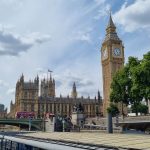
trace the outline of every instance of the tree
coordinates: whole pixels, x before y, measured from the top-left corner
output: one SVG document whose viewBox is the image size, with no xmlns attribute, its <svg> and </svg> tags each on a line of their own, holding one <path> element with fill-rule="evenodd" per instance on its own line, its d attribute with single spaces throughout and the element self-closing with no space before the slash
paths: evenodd
<svg viewBox="0 0 150 150">
<path fill-rule="evenodd" d="M 139 112 L 146 115 L 147 113 L 148 115 L 148 106 L 143 104 L 141 104 L 139 108 Z"/>
<path fill-rule="evenodd" d="M 148 52 L 148 53 L 144 55 L 142 60 L 138 60 L 138 58 L 133 57 L 129 57 L 128 60 L 127 64 L 114 75 L 113 80 L 111 84 L 111 88 L 110 99 L 111 102 L 120 103 L 118 102 L 122 103 L 122 113 L 123 111 L 123 104 L 127 104 L 126 105 L 130 104 L 134 110 L 134 111 L 136 114 L 137 115 L 139 111 L 140 111 L 139 106 L 141 106 L 141 101 L 142 101 L 144 97 L 147 103 L 150 98 L 150 52 Z"/>
<path fill-rule="evenodd" d="M 141 104 L 137 105 L 136 109 L 133 104 L 132 108 L 132 112 L 135 113 L 137 112 L 135 111 L 137 111 L 142 114 L 145 114 L 145 116 L 148 112 L 148 106 L 140 103 Z"/>
<path fill-rule="evenodd" d="M 136 114 L 137 115 L 140 111 L 139 107 L 141 107 L 141 101 L 142 101 L 144 97 L 148 106 L 148 100 L 150 97 L 150 52 L 148 52 L 148 53 L 144 55 L 142 60 L 139 60 L 135 58 L 130 59 L 128 64 L 129 64 L 130 77 L 132 81 L 132 85 L 130 93 L 131 103 L 133 106 L 134 110 Z"/>
<path fill-rule="evenodd" d="M 118 108 L 115 104 L 111 103 L 110 102 L 110 106 L 107 108 L 107 112 L 112 114 L 113 117 L 117 115 L 118 113 L 119 115 L 119 111 Z"/>
<path fill-rule="evenodd" d="M 150 98 L 150 50 L 148 53 L 144 55 L 142 60 L 141 63 L 140 73 L 141 73 L 140 75 L 141 83 L 142 89 L 141 87 L 141 92 L 147 103 L 148 106 L 148 101 Z"/>
<path fill-rule="evenodd" d="M 138 107 L 140 104 L 143 98 L 143 96 L 141 92 L 142 86 L 140 79 L 141 81 L 141 66 L 140 62 L 142 62 L 136 58 L 132 57 L 129 57 L 129 59 L 127 65 L 129 69 L 129 76 L 131 79 L 131 83 L 132 83 L 130 91 L 130 103 L 134 109 L 134 110 L 136 114 L 137 115 L 138 115 L 138 111 L 139 111 Z"/>
<path fill-rule="evenodd" d="M 114 75 L 113 80 L 111 84 L 111 88 L 110 99 L 111 102 L 120 103 L 122 104 L 122 111 L 121 113 L 124 114 L 123 112 L 124 112 L 123 108 L 123 104 L 128 105 L 129 103 L 128 90 L 130 86 L 130 82 L 131 83 L 129 76 L 128 78 L 128 71 L 126 67 L 125 67 L 121 69 Z"/>
</svg>

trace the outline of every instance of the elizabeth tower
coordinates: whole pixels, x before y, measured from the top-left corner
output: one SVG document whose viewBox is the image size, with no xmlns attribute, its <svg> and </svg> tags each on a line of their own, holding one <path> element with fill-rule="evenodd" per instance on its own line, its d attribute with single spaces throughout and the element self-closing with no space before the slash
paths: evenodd
<svg viewBox="0 0 150 150">
<path fill-rule="evenodd" d="M 102 44 L 101 51 L 101 57 L 102 67 L 103 85 L 103 93 L 104 97 L 103 104 L 103 112 L 105 117 L 107 112 L 107 107 L 109 107 L 110 103 L 110 98 L 109 100 L 110 92 L 110 88 L 113 76 L 115 72 L 121 68 L 124 64 L 124 47 L 122 42 L 119 38 L 116 32 L 116 28 L 114 24 L 112 18 L 110 13 L 110 16 L 108 24 L 106 30 L 106 35 L 104 40 Z"/>
</svg>

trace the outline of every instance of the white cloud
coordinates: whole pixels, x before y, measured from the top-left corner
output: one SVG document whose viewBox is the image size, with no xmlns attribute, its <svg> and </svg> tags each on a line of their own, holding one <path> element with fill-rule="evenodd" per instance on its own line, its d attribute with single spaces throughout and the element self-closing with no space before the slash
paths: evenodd
<svg viewBox="0 0 150 150">
<path fill-rule="evenodd" d="M 135 31 L 139 29 L 148 29 L 150 26 L 150 16 L 149 18 L 150 10 L 150 1 L 148 0 L 136 0 L 135 2 L 129 5 L 128 6 L 126 1 L 122 6 L 121 9 L 114 14 L 114 21 L 119 24 L 123 26 L 125 30 L 125 31 L 130 32 Z"/>
<path fill-rule="evenodd" d="M 10 88 L 9 90 L 8 88 L 7 95 L 14 95 L 15 93 L 15 88 Z"/>
<path fill-rule="evenodd" d="M 54 76 L 56 83 L 56 92 L 58 96 L 61 92 L 66 95 L 65 96 L 71 93 L 73 84 L 75 81 L 76 85 L 78 94 L 79 95 L 81 96 L 83 93 L 83 96 L 89 96 L 87 95 L 89 94 L 93 96 L 94 95 L 96 90 L 95 91 L 94 85 L 95 83 L 89 78 L 88 78 L 87 74 L 81 73 L 76 73 L 70 72 L 72 71 L 68 69 L 64 71 L 63 74 L 58 74 Z M 86 92 L 83 92 L 84 91 Z M 88 94 L 87 93 L 88 91 Z"/>
<path fill-rule="evenodd" d="M 6 32 L 5 30 L 1 30 L 0 33 L 0 55 L 4 55 L 17 56 L 22 52 L 25 52 L 36 44 L 40 44 L 44 42 L 45 42 L 50 39 L 50 36 L 46 35 L 42 35 L 39 33 L 32 33 L 28 35 L 24 36 L 22 36 L 22 37 L 14 33 L 10 32 Z"/>
<path fill-rule="evenodd" d="M 100 5 L 106 2 L 106 0 L 94 0 L 97 5 Z"/>
<path fill-rule="evenodd" d="M 90 43 L 91 43 L 91 38 L 90 33 L 78 32 L 77 34 L 73 39 L 85 42 Z"/>
<path fill-rule="evenodd" d="M 75 32 L 74 32 L 71 37 L 72 40 L 75 40 L 84 42 L 91 43 L 92 41 L 91 32 L 94 30 L 91 28 L 87 28 L 81 31 Z"/>
<path fill-rule="evenodd" d="M 51 36 L 47 34 L 44 34 L 44 35 L 38 32 L 35 32 L 31 33 L 27 35 L 26 35 L 20 39 L 26 43 L 33 43 L 31 44 L 37 43 L 41 44 L 41 43 L 51 40 Z"/>
<path fill-rule="evenodd" d="M 98 14 L 93 18 L 97 20 L 98 20 L 103 17 L 106 16 L 108 16 L 109 12 L 110 12 L 111 6 L 110 4 L 103 4 L 98 11 Z"/>
<path fill-rule="evenodd" d="M 10 85 L 8 83 L 2 80 L 0 80 L 0 87 L 8 87 Z"/>
<path fill-rule="evenodd" d="M 45 72 L 45 70 L 46 69 L 39 67 L 35 69 L 37 72 L 37 73 L 41 73 L 40 74 Z"/>
<path fill-rule="evenodd" d="M 1 67 L 1 79 L 8 82 L 11 86 L 0 90 L 3 100 L 5 100 L 5 105 L 9 106 L 9 101 L 15 97 L 6 93 L 13 93 L 13 89 L 9 89 L 10 87 L 14 87 L 18 79 L 18 76 L 23 72 L 27 81 L 34 78 L 38 72 L 40 79 L 44 77 L 47 78 L 47 68 L 52 69 L 56 83 L 56 93 L 57 97 L 61 92 L 63 96 L 70 94 L 74 80 L 77 84 L 77 90 L 81 96 L 83 92 L 87 98 L 86 92 L 92 95 L 93 92 L 98 90 L 99 82 L 99 75 L 97 75 L 99 70 L 99 61 L 95 63 L 95 58 L 100 54 L 98 53 L 94 56 L 93 52 L 97 48 L 93 47 L 95 40 L 95 30 L 95 22 L 98 23 L 93 18 L 98 10 L 104 6 L 105 0 L 81 0 L 83 1 L 47 0 L 43 1 L 39 0 L 25 1 L 21 0 L 1 0 L 4 2 L 0 4 L 0 11 L 2 15 L 0 17 L 0 23 L 5 25 L 0 30 L 5 30 L 0 35 L 2 39 L 5 39 L 5 42 L 1 42 L 1 51 L 6 55 L 12 55 L 16 56 L 18 55 L 21 57 L 0 57 L 0 65 L 5 67 Z M 72 74 L 65 75 L 66 71 L 65 71 L 67 67 Z M 96 71 L 94 71 L 95 66 L 98 66 Z M 92 29 L 85 29 L 92 26 Z M 47 42 L 45 41 L 51 40 L 51 42 Z M 89 71 L 91 67 L 93 71 Z M 21 1 L 22 4 L 17 4 Z M 55 73 L 57 76 L 55 79 Z"/>
</svg>

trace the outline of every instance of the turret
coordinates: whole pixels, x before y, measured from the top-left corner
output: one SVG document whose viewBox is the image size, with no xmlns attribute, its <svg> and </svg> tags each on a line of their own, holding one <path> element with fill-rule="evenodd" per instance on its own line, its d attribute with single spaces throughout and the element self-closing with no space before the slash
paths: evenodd
<svg viewBox="0 0 150 150">
<path fill-rule="evenodd" d="M 98 102 L 99 104 L 102 103 L 102 98 L 100 94 L 100 91 L 98 89 Z"/>
<path fill-rule="evenodd" d="M 20 78 L 20 82 L 23 83 L 24 83 L 24 77 L 23 72 Z"/>
<path fill-rule="evenodd" d="M 34 82 L 38 87 L 39 83 L 39 76 L 37 74 L 37 76 L 34 80 Z"/>
<path fill-rule="evenodd" d="M 53 78 L 53 85 L 55 85 L 55 80 Z"/>
<path fill-rule="evenodd" d="M 52 82 L 52 77 L 50 72 L 50 82 Z"/>
<path fill-rule="evenodd" d="M 74 82 L 71 94 L 72 98 L 77 98 L 77 93 L 76 86 L 75 82 Z"/>
<path fill-rule="evenodd" d="M 46 81 L 45 78 L 41 81 L 41 96 L 54 97 L 55 97 L 55 81 L 56 80 L 52 79 L 52 77 L 50 73 L 50 76 L 49 80 L 48 77 Z"/>
</svg>

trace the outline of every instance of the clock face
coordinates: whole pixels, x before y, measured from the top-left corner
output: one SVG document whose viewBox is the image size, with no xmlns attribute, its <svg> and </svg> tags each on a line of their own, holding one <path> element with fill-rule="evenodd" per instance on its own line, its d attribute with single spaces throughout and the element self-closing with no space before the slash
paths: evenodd
<svg viewBox="0 0 150 150">
<path fill-rule="evenodd" d="M 121 56 L 121 50 L 118 48 L 114 48 L 114 56 Z"/>
<path fill-rule="evenodd" d="M 108 53 L 107 49 L 104 49 L 102 53 L 103 60 L 104 58 L 105 60 L 108 56 Z"/>
</svg>

